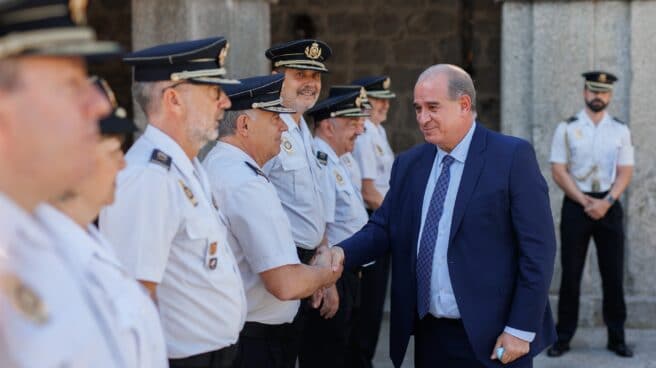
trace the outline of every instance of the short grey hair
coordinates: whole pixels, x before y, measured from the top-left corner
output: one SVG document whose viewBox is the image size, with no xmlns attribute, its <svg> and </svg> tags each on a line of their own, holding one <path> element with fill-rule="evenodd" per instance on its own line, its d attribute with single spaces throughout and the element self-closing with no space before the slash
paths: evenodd
<svg viewBox="0 0 656 368">
<path fill-rule="evenodd" d="M 154 103 L 155 99 L 155 95 L 156 87 L 161 83 L 155 82 L 133 82 L 132 87 L 132 94 L 137 103 L 141 108 L 143 112 L 147 115 L 151 112 L 156 111 Z"/>
<path fill-rule="evenodd" d="M 219 139 L 225 137 L 235 135 L 237 130 L 237 122 L 238 118 L 242 115 L 248 115 L 251 119 L 255 118 L 249 114 L 250 110 L 236 110 L 238 111 L 231 110 L 227 110 L 224 112 L 224 116 L 219 126 Z"/>
<path fill-rule="evenodd" d="M 437 64 L 426 69 L 419 77 L 417 81 L 417 84 L 427 79 L 435 77 L 440 74 L 445 74 L 448 82 L 447 91 L 448 95 L 451 100 L 455 100 L 464 95 L 470 96 L 471 102 L 471 108 L 472 112 L 476 112 L 476 92 L 473 81 L 468 73 L 460 67 L 449 64 Z"/>
</svg>

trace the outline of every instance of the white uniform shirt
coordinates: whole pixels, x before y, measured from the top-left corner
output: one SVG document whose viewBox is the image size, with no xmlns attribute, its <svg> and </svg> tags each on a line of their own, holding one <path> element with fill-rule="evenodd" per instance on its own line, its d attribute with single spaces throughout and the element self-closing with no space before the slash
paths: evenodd
<svg viewBox="0 0 656 368">
<path fill-rule="evenodd" d="M 561 122 L 556 129 L 552 142 L 550 162 L 564 164 L 568 164 L 570 173 L 581 191 L 586 192 L 604 192 L 610 189 L 615 179 L 617 166 L 634 166 L 634 152 L 628 127 L 612 118 L 607 112 L 602 119 L 596 126 L 590 119 L 586 112 L 582 109 L 576 116 L 576 120 L 569 122 Z"/>
<path fill-rule="evenodd" d="M 114 246 L 119 259 L 136 279 L 158 283 L 157 291 L 158 303 L 169 358 L 183 358 L 219 349 L 234 344 L 237 340 L 246 315 L 246 304 L 242 281 L 234 256 L 227 241 L 227 231 L 214 204 L 206 173 L 196 158 L 192 162 L 177 143 L 154 126 L 149 126 L 126 154 L 127 168 L 118 175 L 116 202 L 100 213 L 100 230 Z"/>
<path fill-rule="evenodd" d="M 288 127 L 288 131 L 282 133 L 281 151 L 278 155 L 266 163 L 263 168 L 264 172 L 274 185 L 292 226 L 292 235 L 297 246 L 306 249 L 315 249 L 323 238 L 325 227 L 325 217 L 328 212 L 323 205 L 323 199 L 320 187 L 325 174 L 315 157 L 315 151 L 312 146 L 313 142 L 311 134 L 305 120 L 301 118 L 300 124 L 296 124 L 290 114 L 279 114 Z"/>
<path fill-rule="evenodd" d="M 68 262 L 61 256 L 41 225 L 0 192 L 0 259 L 0 314 L 0 366 L 4 368 L 19 367 L 124 367 L 118 351 L 113 349 L 106 331 L 100 321 L 98 311 L 90 305 L 80 286 L 78 278 L 71 272 Z"/>
<path fill-rule="evenodd" d="M 203 162 L 208 174 L 213 193 L 220 204 L 228 229 L 228 239 L 238 262 L 245 288 L 248 307 L 247 320 L 272 325 L 292 322 L 297 313 L 300 304 L 299 300 L 289 301 L 281 301 L 268 292 L 259 274 L 281 266 L 300 263 L 292 236 L 290 223 L 283 209 L 274 187 L 265 176 L 256 162 L 242 150 L 228 143 L 219 142 L 210 152 Z"/>
<path fill-rule="evenodd" d="M 104 317 L 116 340 L 117 345 L 122 354 L 126 367 L 167 367 L 168 365 L 163 334 L 158 312 L 150 297 L 141 285 L 127 273 L 116 257 L 113 250 L 93 225 L 89 225 L 87 229 L 82 228 L 66 215 L 53 207 L 44 205 L 38 209 L 37 216 L 40 221 L 49 231 L 60 253 L 64 255 L 80 276 L 87 294 L 91 297 Z"/>
<path fill-rule="evenodd" d="M 352 184 L 355 188 L 358 193 L 361 193 L 362 189 L 362 176 L 361 171 L 359 165 L 355 159 L 351 152 L 348 152 L 340 156 L 340 160 L 348 171 Z"/>
<path fill-rule="evenodd" d="M 356 140 L 353 154 L 360 168 L 362 179 L 369 179 L 373 180 L 376 188 L 380 194 L 384 197 L 389 189 L 389 183 L 391 170 L 394 160 L 394 154 L 389 144 L 385 130 L 382 124 L 376 125 L 367 118 L 365 121 L 365 131 Z"/>
<path fill-rule="evenodd" d="M 325 193 L 333 192 L 335 194 L 328 198 L 333 198 L 334 204 L 334 214 L 327 224 L 326 232 L 329 244 L 334 245 L 346 239 L 362 228 L 368 222 L 368 216 L 362 200 L 361 193 L 357 191 L 351 181 L 348 171 L 329 144 L 320 138 L 315 138 L 315 143 L 318 151 L 321 151 L 327 154 L 328 158 L 326 167 L 329 174 L 326 183 Z"/>
</svg>

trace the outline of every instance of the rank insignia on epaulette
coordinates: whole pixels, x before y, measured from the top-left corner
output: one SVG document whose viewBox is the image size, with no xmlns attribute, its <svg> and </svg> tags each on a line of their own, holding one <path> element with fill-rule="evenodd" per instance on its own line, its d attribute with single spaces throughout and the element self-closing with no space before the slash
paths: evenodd
<svg viewBox="0 0 656 368">
<path fill-rule="evenodd" d="M 40 325 L 45 323 L 49 320 L 49 315 L 45 304 L 38 294 L 22 281 L 18 276 L 10 274 L 0 275 L 0 290 L 7 298 L 11 302 L 12 306 L 24 316 L 33 322 Z"/>
<path fill-rule="evenodd" d="M 571 123 L 577 121 L 578 119 L 579 118 L 575 115 L 573 116 L 572 116 L 567 119 L 566 120 L 567 123 Z"/>
<path fill-rule="evenodd" d="M 194 207 L 198 205 L 198 202 L 193 193 L 185 184 L 183 181 L 184 180 L 179 180 L 179 183 L 182 189 L 187 197 Z"/>
<path fill-rule="evenodd" d="M 287 139 L 283 138 L 282 143 L 282 147 L 286 152 L 291 153 L 293 152 L 293 146 L 291 142 Z"/>
<path fill-rule="evenodd" d="M 327 165 L 328 160 L 328 156 L 325 152 L 319 151 L 317 151 L 316 156 L 318 161 L 323 165 Z"/>
<path fill-rule="evenodd" d="M 380 145 L 376 144 L 375 147 L 378 154 L 379 155 L 383 155 L 384 152 L 383 151 L 382 147 Z"/>
<path fill-rule="evenodd" d="M 151 162 L 158 164 L 169 170 L 172 162 L 172 158 L 168 155 L 161 151 L 155 148 L 152 152 L 151 156 L 150 161 Z"/>
<path fill-rule="evenodd" d="M 264 177 L 267 181 L 268 182 L 270 181 L 268 177 L 266 175 L 261 169 L 254 165 L 249 162 L 245 161 L 244 162 L 245 164 L 254 171 L 256 175 Z"/>
</svg>

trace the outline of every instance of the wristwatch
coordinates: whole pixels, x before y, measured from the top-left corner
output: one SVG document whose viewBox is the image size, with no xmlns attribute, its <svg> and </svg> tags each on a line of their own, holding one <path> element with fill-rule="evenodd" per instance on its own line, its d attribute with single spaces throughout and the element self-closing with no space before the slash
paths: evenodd
<svg viewBox="0 0 656 368">
<path fill-rule="evenodd" d="M 610 193 L 605 197 L 605 200 L 611 205 L 613 205 L 616 201 L 618 199 L 614 198 Z"/>
</svg>

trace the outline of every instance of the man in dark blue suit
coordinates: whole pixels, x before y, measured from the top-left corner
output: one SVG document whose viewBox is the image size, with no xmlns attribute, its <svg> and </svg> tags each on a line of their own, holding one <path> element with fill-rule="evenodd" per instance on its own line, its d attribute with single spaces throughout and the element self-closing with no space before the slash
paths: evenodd
<svg viewBox="0 0 656 368">
<path fill-rule="evenodd" d="M 346 268 L 364 264 L 388 252 L 392 254 L 392 301 L 390 352 L 395 366 L 400 367 L 411 335 L 415 334 L 415 361 L 417 367 L 497 367 L 505 364 L 511 367 L 532 367 L 532 358 L 555 340 L 555 332 L 547 296 L 553 270 L 556 244 L 546 182 L 541 174 L 531 145 L 524 140 L 492 132 L 474 122 L 475 90 L 471 78 L 463 69 L 450 65 L 435 65 L 423 72 L 417 81 L 414 92 L 414 104 L 419 127 L 427 142 L 398 156 L 392 170 L 390 188 L 382 205 L 362 230 L 332 249 L 334 260 L 341 259 L 343 250 Z"/>
</svg>

